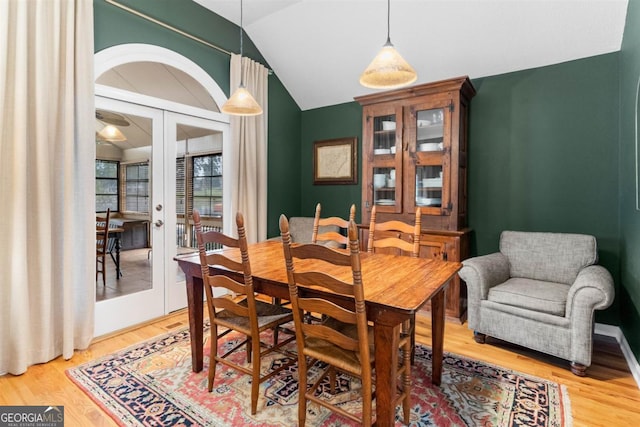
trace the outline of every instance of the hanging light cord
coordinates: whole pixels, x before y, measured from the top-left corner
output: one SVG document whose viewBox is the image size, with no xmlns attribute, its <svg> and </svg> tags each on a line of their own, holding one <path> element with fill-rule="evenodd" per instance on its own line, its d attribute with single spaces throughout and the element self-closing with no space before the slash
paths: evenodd
<svg viewBox="0 0 640 427">
<path fill-rule="evenodd" d="M 388 5 L 387 22 L 387 38 L 386 45 L 391 45 L 390 36 L 390 0 L 388 0 Z"/>
<path fill-rule="evenodd" d="M 241 4 L 240 19 L 240 58 L 241 76 L 240 87 L 244 87 L 243 72 L 242 60 L 243 54 L 243 0 L 240 1 Z"/>
</svg>

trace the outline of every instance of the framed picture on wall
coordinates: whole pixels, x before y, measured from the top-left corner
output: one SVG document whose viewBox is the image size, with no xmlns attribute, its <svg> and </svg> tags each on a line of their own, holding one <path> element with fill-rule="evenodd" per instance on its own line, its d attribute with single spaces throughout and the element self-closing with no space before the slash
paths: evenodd
<svg viewBox="0 0 640 427">
<path fill-rule="evenodd" d="M 313 184 L 357 184 L 357 137 L 346 137 L 334 139 L 318 141 L 314 141 L 313 152 Z"/>
</svg>

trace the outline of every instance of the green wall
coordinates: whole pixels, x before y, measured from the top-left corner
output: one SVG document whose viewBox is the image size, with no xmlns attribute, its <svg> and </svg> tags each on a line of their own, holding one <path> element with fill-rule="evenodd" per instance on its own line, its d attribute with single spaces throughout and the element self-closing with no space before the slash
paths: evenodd
<svg viewBox="0 0 640 427">
<path fill-rule="evenodd" d="M 618 148 L 618 115 L 619 110 L 618 81 L 618 54 L 609 54 L 547 67 L 473 80 L 477 93 L 471 102 L 469 140 L 469 225 L 473 230 L 471 248 L 473 256 L 497 251 L 500 232 L 505 229 L 536 231 L 588 233 L 596 236 L 598 240 L 600 263 L 607 267 L 619 284 Z M 356 102 L 302 112 L 303 149 L 302 202 L 303 212 L 310 212 L 317 201 L 332 208 L 331 214 L 344 215 L 351 200 L 357 201 L 360 209 L 360 186 L 314 186 L 305 165 L 311 163 L 311 148 L 314 140 L 351 135 L 361 135 L 361 107 Z M 617 307 L 615 302 L 613 307 L 597 314 L 597 321 L 618 324 Z"/>
<path fill-rule="evenodd" d="M 288 92 L 278 81 L 278 86 L 269 81 L 269 134 L 268 145 L 268 191 L 267 210 L 268 214 L 267 229 L 268 238 L 280 235 L 278 222 L 280 214 L 284 213 L 287 217 L 300 216 L 301 184 L 301 145 L 300 140 L 301 130 L 300 109 L 286 97 L 281 95 Z M 277 91 L 278 96 L 274 96 L 271 91 Z"/>
<path fill-rule="evenodd" d="M 629 1 L 624 35 L 620 56 L 620 182 L 619 188 L 621 233 L 621 287 L 617 297 L 620 307 L 621 328 L 636 357 L 640 362 L 640 211 L 636 210 L 636 160 L 636 145 L 638 141 L 636 133 L 637 87 L 640 76 L 640 1 Z"/>
<path fill-rule="evenodd" d="M 329 107 L 303 111 L 302 116 L 301 153 L 302 165 L 300 182 L 301 188 L 301 216 L 313 216 L 317 202 L 322 203 L 322 216 L 331 216 L 348 217 L 351 204 L 356 203 L 356 221 L 360 222 L 361 214 L 361 182 L 362 152 L 362 109 L 359 104 L 352 102 Z M 313 145 L 314 141 L 353 136 L 357 137 L 358 181 L 356 185 L 313 185 Z"/>
<path fill-rule="evenodd" d="M 275 74 L 269 77 L 268 134 L 268 156 L 269 160 L 268 191 L 268 235 L 278 234 L 278 217 L 281 212 L 298 216 L 300 207 L 300 151 L 301 117 L 300 109 Z M 161 46 L 179 53 L 193 61 L 209 73 L 225 93 L 229 96 L 229 56 L 214 49 L 190 39 L 100 0 L 94 0 L 94 51 L 98 52 L 112 46 L 127 43 L 143 43 Z M 161 0 L 118 0 L 123 4 L 209 42 L 226 50 L 239 53 L 239 27 L 191 1 Z M 245 33 L 244 40 L 244 55 L 269 66 Z"/>
<path fill-rule="evenodd" d="M 469 225 L 473 231 L 471 254 L 485 254 L 497 250 L 500 232 L 505 229 L 518 230 L 584 233 L 597 236 L 600 262 L 610 271 L 619 285 L 618 157 L 618 117 L 619 107 L 618 84 L 619 55 L 614 53 L 545 67 L 474 80 L 477 93 L 471 104 L 469 147 Z M 615 302 L 613 307 L 604 312 L 597 312 L 597 321 L 617 324 Z"/>
</svg>

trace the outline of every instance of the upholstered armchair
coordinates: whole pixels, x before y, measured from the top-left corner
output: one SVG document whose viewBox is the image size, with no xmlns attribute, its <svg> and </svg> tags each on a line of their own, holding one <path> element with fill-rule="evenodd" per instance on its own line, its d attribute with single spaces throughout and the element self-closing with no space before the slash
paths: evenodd
<svg viewBox="0 0 640 427">
<path fill-rule="evenodd" d="M 597 265 L 597 247 L 595 237 L 587 235 L 557 233 L 503 231 L 500 238 L 500 252 L 464 260 L 459 275 L 466 282 L 468 290 L 468 327 L 474 331 L 474 339 L 483 344 L 487 335 L 526 347 L 570 361 L 572 373 L 583 377 L 587 368 L 591 364 L 594 323 L 594 311 L 608 308 L 614 299 L 613 278 L 604 267 Z"/>
<path fill-rule="evenodd" d="M 292 243 L 312 243 L 312 238 L 314 221 L 314 217 L 289 217 L 290 234 Z M 319 226 L 319 233 L 325 233 L 331 231 L 339 232 L 339 227 L 335 226 Z M 321 242 L 321 244 L 331 247 L 339 247 L 338 243 L 331 241 Z M 281 241 L 281 236 L 276 236 L 267 240 L 276 240 Z"/>
</svg>

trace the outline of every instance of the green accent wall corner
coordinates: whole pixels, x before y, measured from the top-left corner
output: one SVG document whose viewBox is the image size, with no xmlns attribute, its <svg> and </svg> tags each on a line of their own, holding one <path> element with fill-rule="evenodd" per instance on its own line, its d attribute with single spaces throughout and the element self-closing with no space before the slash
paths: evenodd
<svg viewBox="0 0 640 427">
<path fill-rule="evenodd" d="M 322 206 L 322 216 L 336 216 L 347 218 L 351 204 L 356 203 L 356 221 L 359 222 L 361 217 L 361 181 L 362 159 L 362 107 L 354 101 L 329 107 L 310 110 L 302 112 L 301 155 L 301 216 L 313 216 L 315 212 L 315 206 L 319 201 Z M 348 185 L 313 185 L 313 145 L 314 141 L 338 138 L 357 136 L 358 184 Z"/>
</svg>

